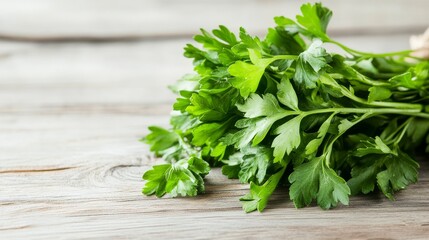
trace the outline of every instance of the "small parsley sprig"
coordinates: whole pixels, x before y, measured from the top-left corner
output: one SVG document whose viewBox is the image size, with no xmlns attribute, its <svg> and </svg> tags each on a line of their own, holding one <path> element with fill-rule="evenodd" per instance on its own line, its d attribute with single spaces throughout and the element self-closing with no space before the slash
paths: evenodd
<svg viewBox="0 0 429 240">
<path fill-rule="evenodd" d="M 315 203 L 325 210 L 340 204 L 347 205 L 351 194 L 365 194 L 379 190 L 389 199 L 394 199 L 393 194 L 418 180 L 418 163 L 412 158 L 420 147 L 427 145 L 429 126 L 429 62 L 412 56 L 410 51 L 386 53 L 367 53 L 352 49 L 330 38 L 325 32 L 333 12 L 320 4 L 303 4 L 296 21 L 283 17 L 275 17 L 276 27 L 270 28 L 264 40 L 249 35 L 242 27 L 237 36 L 223 25 L 209 33 L 204 30 L 194 38 L 203 48 L 188 44 L 185 48 L 185 56 L 193 60 L 195 73 L 185 76 L 170 88 L 179 96 L 173 106 L 174 111 L 170 129 L 152 126 L 149 134 L 141 140 L 150 145 L 155 155 L 164 159 L 167 163 L 155 166 L 142 176 L 146 183 L 142 192 L 147 195 L 193 196 L 204 192 L 204 178 L 210 171 L 210 167 L 221 167 L 224 175 L 250 184 L 250 192 L 240 199 L 246 212 L 264 209 L 270 197 L 277 187 L 288 187 L 290 198 L 298 209 Z M 346 54 L 330 53 L 323 47 L 327 44 L 334 44 L 343 49 Z"/>
</svg>

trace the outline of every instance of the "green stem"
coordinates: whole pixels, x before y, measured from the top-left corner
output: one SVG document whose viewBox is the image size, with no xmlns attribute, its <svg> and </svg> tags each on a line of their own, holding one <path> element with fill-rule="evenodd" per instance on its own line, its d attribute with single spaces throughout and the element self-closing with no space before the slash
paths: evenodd
<svg viewBox="0 0 429 240">
<path fill-rule="evenodd" d="M 416 116 L 425 118 L 429 118 L 429 114 L 420 112 L 420 110 L 416 109 L 407 109 L 387 108 L 328 108 L 324 109 L 320 109 L 303 112 L 302 114 L 309 115 L 313 114 L 328 113 L 334 112 L 343 113 L 357 113 L 380 114 L 395 114 L 412 116 Z"/>
<path fill-rule="evenodd" d="M 358 97 L 348 89 L 342 85 L 339 84 L 332 76 L 328 74 L 323 74 L 325 75 L 321 75 L 320 80 L 323 84 L 330 86 L 337 89 L 338 90 L 346 97 L 358 103 L 365 105 L 373 106 L 378 107 L 388 107 L 406 109 L 418 109 L 419 111 L 423 109 L 423 106 L 420 104 L 405 103 L 399 102 L 387 102 L 379 101 L 369 102 L 366 100 L 359 97 Z"/>
<path fill-rule="evenodd" d="M 376 53 L 364 52 L 352 49 L 334 40 L 330 39 L 327 42 L 334 44 L 340 47 L 347 52 L 355 56 L 358 55 L 366 57 L 385 57 L 400 56 L 413 57 L 409 55 L 412 53 L 412 50 L 406 50 L 393 52 L 383 53 Z"/>
<path fill-rule="evenodd" d="M 410 109 L 388 108 L 326 108 L 322 109 L 319 109 L 307 111 L 290 111 L 288 110 L 278 115 L 278 119 L 289 116 L 296 115 L 303 115 L 304 118 L 310 115 L 316 114 L 331 113 L 337 112 L 338 114 L 357 113 L 374 115 L 387 114 L 393 114 L 418 117 L 429 119 L 429 113 L 422 112 L 418 109 Z"/>
<path fill-rule="evenodd" d="M 405 103 L 399 102 L 388 102 L 378 101 L 368 102 L 364 99 L 358 97 L 354 95 L 348 91 L 349 90 L 345 91 L 342 88 L 342 93 L 347 97 L 359 103 L 366 105 L 380 107 L 388 107 L 406 109 L 416 109 L 420 111 L 423 109 L 423 106 L 420 104 Z"/>
<path fill-rule="evenodd" d="M 405 125 L 402 130 L 400 134 L 394 143 L 394 146 L 398 146 L 399 142 L 401 141 L 407 130 L 414 118 L 410 118 L 404 123 Z"/>
<path fill-rule="evenodd" d="M 389 135 L 383 138 L 383 140 L 387 145 L 392 144 L 393 144 L 395 136 L 409 123 L 410 119 L 414 119 L 412 117 L 410 118 L 398 127 Z"/>
<path fill-rule="evenodd" d="M 298 56 L 296 55 L 276 55 L 274 56 L 273 56 L 270 58 L 274 60 L 272 61 L 279 60 L 294 60 L 298 58 Z"/>
</svg>

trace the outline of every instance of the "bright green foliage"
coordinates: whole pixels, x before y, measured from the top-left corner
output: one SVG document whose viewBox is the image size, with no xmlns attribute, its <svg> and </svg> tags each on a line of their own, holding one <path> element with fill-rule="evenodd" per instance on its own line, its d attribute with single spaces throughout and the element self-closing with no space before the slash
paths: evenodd
<svg viewBox="0 0 429 240">
<path fill-rule="evenodd" d="M 162 156 L 163 152 L 174 145 L 178 142 L 178 135 L 174 132 L 169 131 L 163 128 L 155 126 L 152 126 L 148 129 L 153 132 L 152 133 L 147 135 L 146 137 L 142 139 L 142 141 L 150 145 L 152 145 L 151 146 L 150 150 L 156 154 L 158 156 Z"/>
<path fill-rule="evenodd" d="M 343 178 L 339 177 L 335 171 L 326 165 L 326 155 L 321 155 L 323 156 L 312 159 L 308 162 L 296 167 L 293 173 L 289 176 L 289 180 L 292 184 L 290 187 L 290 197 L 293 201 L 296 207 L 300 208 L 308 205 L 315 199 L 317 199 L 317 203 L 321 208 L 326 209 L 337 206 L 338 202 L 340 202 L 345 205 L 348 205 L 348 195 L 350 194 L 350 190 Z"/>
<path fill-rule="evenodd" d="M 186 45 L 184 55 L 194 61 L 194 74 L 187 75 L 170 87 L 178 96 L 173 108 L 169 129 L 151 126 L 150 131 L 142 141 L 148 144 L 155 155 L 164 159 L 167 163 L 155 166 L 142 176 L 146 182 L 142 192 L 147 195 L 194 196 L 204 192 L 204 178 L 209 172 L 211 167 L 222 167 L 222 173 L 227 177 L 250 185 L 249 193 L 241 198 L 244 212 L 261 211 L 266 207 L 270 197 L 278 187 L 289 189 L 289 196 L 297 208 L 316 204 L 325 209 L 348 204 L 350 195 L 379 191 L 390 199 L 394 199 L 394 193 L 417 181 L 419 164 L 414 160 L 414 153 L 421 148 L 429 149 L 429 61 L 413 57 L 410 51 L 376 54 L 354 50 L 330 38 L 326 31 L 333 12 L 319 3 L 313 4 L 308 3 L 301 6 L 301 12 L 294 20 L 284 17 L 275 17 L 275 25 L 262 39 L 250 35 L 241 27 L 237 35 L 224 26 L 210 32 L 203 30 L 194 39 L 200 46 Z M 335 44 L 347 53 L 343 55 L 326 51 L 326 44 Z"/>
<path fill-rule="evenodd" d="M 246 212 L 251 212 L 256 210 L 260 211 L 260 212 L 264 210 L 268 202 L 269 197 L 270 197 L 276 188 L 280 180 L 284 173 L 284 168 L 271 176 L 264 184 L 260 186 L 252 182 L 251 181 L 250 188 L 250 192 L 241 198 L 240 199 L 243 204 L 243 210 Z"/>
<path fill-rule="evenodd" d="M 321 39 L 329 39 L 326 35 L 326 30 L 329 22 L 332 16 L 332 11 L 322 6 L 320 2 L 313 5 L 308 3 L 301 6 L 301 10 L 302 14 L 297 16 L 297 21 L 303 26 L 310 32 L 316 36 Z"/>
<path fill-rule="evenodd" d="M 300 125 L 302 118 L 301 116 L 297 116 L 283 124 L 274 130 L 274 133 L 279 135 L 274 138 L 271 146 L 275 149 L 273 154 L 274 158 L 274 162 L 278 162 L 281 161 L 286 153 L 289 155 L 292 151 L 292 150 L 296 148 L 300 145 L 301 141 L 300 134 Z"/>
<path fill-rule="evenodd" d="M 247 118 L 266 117 L 280 113 L 285 112 L 285 110 L 279 106 L 279 104 L 275 96 L 271 94 L 262 95 L 262 96 L 256 94 L 252 94 L 245 102 L 244 104 L 238 104 L 237 107 L 241 112 L 243 112 L 245 117 Z"/>
<path fill-rule="evenodd" d="M 371 102 L 381 100 L 385 100 L 391 97 L 392 93 L 388 88 L 374 86 L 368 89 L 369 91 L 368 101 Z"/>
<path fill-rule="evenodd" d="M 282 78 L 281 82 L 277 86 L 278 90 L 277 95 L 279 99 L 280 102 L 289 108 L 296 111 L 299 111 L 298 102 L 298 98 L 294 89 L 289 79 L 286 78 Z"/>
<path fill-rule="evenodd" d="M 275 58 L 267 59 L 261 59 L 261 53 L 256 50 L 252 49 L 248 49 L 249 53 L 249 57 L 252 63 L 247 63 L 242 61 L 238 61 L 233 64 L 228 68 L 228 72 L 236 78 L 231 79 L 231 83 L 235 88 L 240 89 L 240 93 L 245 99 L 250 93 L 254 93 L 257 89 L 260 81 L 265 71 L 269 64 L 276 60 Z"/>
<path fill-rule="evenodd" d="M 322 41 L 317 40 L 312 43 L 308 49 L 300 54 L 297 61 L 296 65 L 295 74 L 294 78 L 297 83 L 302 85 L 307 88 L 315 88 L 317 81 L 319 78 L 319 73 L 322 68 L 326 67 L 329 57 L 325 49 L 321 47 Z"/>
<path fill-rule="evenodd" d="M 201 159 L 194 157 L 187 161 L 183 160 L 177 162 L 173 164 L 166 164 L 154 166 L 152 170 L 147 171 L 143 176 L 143 179 L 148 181 L 143 189 L 143 193 L 149 195 L 155 194 L 156 196 L 161 197 L 167 193 L 174 197 L 177 196 L 195 196 L 199 192 L 204 192 L 204 185 L 201 176 L 207 174 L 210 170 L 208 163 Z"/>
</svg>

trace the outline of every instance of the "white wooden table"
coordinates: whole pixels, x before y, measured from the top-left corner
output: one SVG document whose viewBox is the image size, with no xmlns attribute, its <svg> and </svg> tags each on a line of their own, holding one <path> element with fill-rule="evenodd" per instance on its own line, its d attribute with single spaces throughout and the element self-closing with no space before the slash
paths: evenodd
<svg viewBox="0 0 429 240">
<path fill-rule="evenodd" d="M 147 126 L 155 124 L 166 126 L 174 95 L 165 87 L 192 69 L 191 61 L 182 57 L 182 49 L 199 27 L 212 28 L 221 23 L 234 28 L 245 26 L 252 34 L 263 34 L 265 28 L 272 25 L 271 18 L 276 15 L 294 16 L 302 2 L 289 0 L 251 1 L 151 0 L 142 1 L 132 0 L 48 0 L 12 1 L 0 0 L 0 239 L 199 239 L 273 239 L 429 239 L 429 163 L 423 155 L 420 182 L 397 194 L 397 201 L 391 202 L 379 195 L 352 197 L 349 206 L 327 211 L 312 207 L 296 210 L 288 199 L 287 190 L 278 189 L 264 213 L 244 214 L 238 199 L 247 192 L 247 186 L 224 178 L 216 168 L 207 178 L 207 193 L 196 198 L 162 199 L 142 196 L 142 173 L 161 160 L 151 158 L 147 147 L 137 140 L 147 133 Z M 356 1 L 326 2 L 335 11 L 330 31 L 336 39 L 359 49 L 374 51 L 400 50 L 408 47 L 409 34 L 421 32 L 429 25 L 429 2 L 425 0 L 384 0 L 380 1 L 362 0 Z"/>
</svg>

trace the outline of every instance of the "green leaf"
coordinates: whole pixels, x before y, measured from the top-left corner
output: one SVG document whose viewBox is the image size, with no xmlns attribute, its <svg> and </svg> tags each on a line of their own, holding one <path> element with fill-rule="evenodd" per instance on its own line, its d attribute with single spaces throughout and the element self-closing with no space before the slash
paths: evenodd
<svg viewBox="0 0 429 240">
<path fill-rule="evenodd" d="M 275 29 L 268 29 L 268 33 L 264 41 L 269 47 L 270 45 L 271 54 L 280 55 L 297 55 L 305 50 L 305 44 L 301 38 L 297 35 L 295 30 L 291 30 L 292 27 L 296 27 L 296 25 L 292 26 L 286 26 L 278 27 Z"/>
<path fill-rule="evenodd" d="M 317 37 L 325 41 L 329 39 L 326 33 L 327 26 L 332 16 L 332 11 L 327 8 L 323 7 L 321 3 L 316 3 L 314 4 L 308 3 L 302 5 L 301 8 L 302 15 L 296 16 L 298 23 L 302 25 L 308 31 Z"/>
<path fill-rule="evenodd" d="M 302 85 L 306 88 L 315 88 L 317 81 L 319 77 L 319 71 L 328 65 L 329 54 L 327 54 L 325 49 L 321 47 L 322 43 L 320 40 L 315 40 L 306 51 L 302 52 L 298 57 L 296 64 L 296 70 L 295 74 L 294 79 L 298 84 Z"/>
<path fill-rule="evenodd" d="M 236 96 L 233 91 L 229 91 L 219 94 L 210 94 L 202 92 L 197 93 L 193 93 L 190 98 L 190 105 L 186 107 L 186 111 L 190 114 L 198 118 L 203 121 L 218 121 L 223 120 L 229 116 L 229 112 L 233 107 L 237 101 Z"/>
<path fill-rule="evenodd" d="M 355 195 L 361 192 L 365 194 L 372 192 L 375 188 L 376 182 L 376 175 L 382 170 L 383 164 L 383 160 L 380 161 L 380 159 L 384 159 L 384 156 L 376 155 L 370 155 L 363 158 L 352 168 L 351 175 L 352 176 L 347 182 L 350 188 L 353 195 Z"/>
<path fill-rule="evenodd" d="M 152 167 L 154 168 L 151 170 L 146 171 L 143 176 L 143 179 L 148 181 L 145 185 L 142 192 L 146 195 L 151 195 L 155 194 L 156 196 L 161 197 L 166 194 L 165 189 L 166 181 L 165 176 L 166 172 L 168 172 L 171 168 L 171 164 L 164 164 L 160 165 L 156 165 Z"/>
<path fill-rule="evenodd" d="M 224 157 L 227 147 L 224 143 L 220 142 L 211 150 L 210 156 L 217 158 L 221 160 Z"/>
<path fill-rule="evenodd" d="M 281 27 L 290 34 L 294 35 L 298 33 L 304 31 L 301 28 L 296 22 L 289 18 L 287 18 L 283 16 L 277 16 L 273 18 L 278 27 Z M 304 49 L 300 50 L 303 51 Z"/>
<path fill-rule="evenodd" d="M 382 87 L 372 86 L 374 87 L 369 88 L 369 91 L 368 102 L 370 102 L 382 100 L 389 99 L 392 94 L 392 93 L 389 89 Z"/>
<path fill-rule="evenodd" d="M 392 200 L 394 199 L 393 194 L 396 191 L 406 188 L 409 184 L 417 182 L 418 176 L 418 172 L 419 164 L 415 161 L 409 156 L 405 153 L 399 151 L 399 156 L 388 155 L 385 159 L 384 164 L 387 169 L 377 174 L 377 182 L 380 189 L 381 189 L 385 196 Z"/>
<path fill-rule="evenodd" d="M 191 157 L 188 161 L 189 171 L 190 169 L 193 173 L 201 175 L 207 175 L 210 171 L 210 167 L 208 163 L 200 158 L 195 157 Z"/>
<path fill-rule="evenodd" d="M 236 88 L 240 90 L 240 95 L 246 99 L 250 93 L 254 93 L 257 89 L 260 81 L 265 71 L 266 67 L 276 59 L 262 59 L 260 52 L 253 49 L 248 49 L 250 59 L 253 64 L 247 63 L 242 61 L 238 61 L 233 64 L 229 66 L 228 71 L 231 75 L 235 77 L 230 81 L 232 85 Z"/>
<path fill-rule="evenodd" d="M 341 123 L 338 126 L 338 130 L 339 134 L 341 134 L 345 132 L 355 124 L 347 119 L 343 119 L 339 122 Z"/>
<path fill-rule="evenodd" d="M 407 138 L 408 141 L 403 141 L 404 143 L 404 149 L 408 149 L 413 150 L 419 147 L 422 143 L 425 138 L 425 137 L 429 136 L 428 134 L 429 128 L 429 119 L 413 118 L 408 126 L 406 134 Z"/>
<path fill-rule="evenodd" d="M 396 75 L 390 78 L 389 81 L 390 82 L 394 85 L 398 87 L 404 87 L 410 89 L 418 89 L 422 87 L 429 75 L 429 63 L 425 62 L 421 62 L 416 65 L 416 66 L 411 68 L 406 72 L 402 74 Z"/>
<path fill-rule="evenodd" d="M 294 203 L 297 208 L 305 207 L 312 203 L 315 198 L 319 206 L 324 209 L 328 209 L 337 206 L 338 202 L 340 202 L 344 205 L 348 205 L 348 197 L 350 194 L 350 190 L 345 181 L 345 180 L 338 176 L 334 170 L 325 165 L 325 156 L 322 155 L 322 157 L 318 157 L 310 160 L 310 161 L 295 168 L 293 173 L 289 177 L 289 181 L 291 184 L 289 191 L 290 198 Z"/>
<path fill-rule="evenodd" d="M 262 147 L 248 147 L 243 150 L 243 156 L 242 161 L 240 166 L 240 170 L 238 175 L 241 182 L 243 183 L 247 183 L 251 181 L 254 182 L 261 183 L 264 181 L 268 167 L 272 158 L 272 153 L 271 149 Z"/>
<path fill-rule="evenodd" d="M 223 49 L 224 48 L 228 47 L 228 45 L 219 41 L 208 32 L 203 29 L 200 29 L 202 35 L 198 35 L 194 36 L 194 40 L 197 42 L 201 43 L 205 49 L 215 51 L 219 51 Z"/>
<path fill-rule="evenodd" d="M 197 146 L 201 146 L 205 144 L 209 146 L 210 146 L 223 136 L 224 133 L 231 127 L 234 119 L 230 119 L 222 123 L 205 123 L 193 128 L 192 135 L 193 133 L 192 144 L 193 144 Z"/>
<path fill-rule="evenodd" d="M 171 116 L 170 121 L 170 125 L 176 130 L 180 130 L 180 132 L 185 133 L 186 133 L 192 129 L 196 126 L 200 124 L 200 123 L 197 118 L 191 117 L 193 116 L 186 114 L 182 114 L 184 115 L 175 115 Z"/>
<path fill-rule="evenodd" d="M 279 105 L 277 100 L 275 96 L 271 94 L 266 94 L 261 96 L 257 94 L 251 94 L 246 100 L 244 104 L 238 104 L 237 106 L 238 110 L 245 113 L 245 118 L 253 118 L 265 116 L 270 116 L 278 113 L 285 112 Z"/>
<path fill-rule="evenodd" d="M 241 198 L 240 199 L 241 203 L 242 201 L 244 211 L 248 213 L 257 210 L 260 212 L 264 210 L 268 202 L 269 198 L 272 194 L 276 188 L 280 180 L 284 173 L 285 169 L 284 168 L 278 172 L 270 177 L 264 184 L 260 186 L 252 182 L 250 184 L 250 192 Z"/>
<path fill-rule="evenodd" d="M 420 79 L 420 81 L 418 81 L 419 79 L 414 79 L 412 78 L 412 74 L 411 72 L 407 72 L 399 75 L 396 75 L 388 80 L 388 81 L 397 86 L 399 86 L 411 89 L 417 89 L 421 87 L 423 83 L 424 82 Z"/>
<path fill-rule="evenodd" d="M 151 133 L 144 137 L 141 141 L 142 141 L 150 145 L 151 145 L 150 150 L 150 151 L 154 152 L 157 156 L 161 156 L 165 150 L 166 150 L 176 144 L 178 143 L 179 137 L 174 131 L 170 131 L 160 127 L 154 126 L 150 126 L 149 129 Z"/>
<path fill-rule="evenodd" d="M 319 190 L 317 196 L 317 204 L 323 209 L 328 209 L 332 207 L 336 207 L 340 201 L 343 205 L 349 205 L 349 196 L 351 193 L 350 189 L 346 183 L 344 179 L 337 175 L 337 174 L 333 169 L 329 168 L 325 168 L 325 171 L 319 175 Z"/>
<path fill-rule="evenodd" d="M 246 147 L 253 139 L 253 145 L 259 144 L 266 136 L 274 122 L 278 120 L 281 117 L 260 117 L 262 118 L 245 119 L 241 119 L 236 122 L 236 127 L 243 129 L 231 135 L 226 136 L 223 140 L 224 144 L 231 145 L 235 144 L 235 147 L 239 149 Z"/>
<path fill-rule="evenodd" d="M 300 124 L 303 117 L 301 116 L 297 116 L 283 124 L 274 130 L 274 134 L 279 134 L 274 139 L 271 146 L 275 149 L 273 154 L 275 158 L 273 162 L 278 162 L 282 161 L 285 154 L 291 154 L 292 150 L 296 148 L 300 145 L 301 141 L 300 132 Z"/>
<path fill-rule="evenodd" d="M 222 168 L 222 174 L 228 177 L 228 179 L 235 179 L 239 178 L 240 166 L 241 165 L 231 165 L 233 166 L 227 165 L 223 165 Z"/>
<path fill-rule="evenodd" d="M 233 33 L 226 27 L 220 24 L 219 29 L 215 29 L 212 31 L 215 36 L 232 46 L 236 45 L 238 42 L 236 37 L 234 33 Z"/>
<path fill-rule="evenodd" d="M 317 138 L 314 139 L 309 142 L 305 148 L 305 154 L 309 155 L 317 152 L 317 151 L 319 147 L 322 143 L 325 137 L 328 132 L 329 128 L 331 125 L 332 118 L 335 116 L 335 113 L 332 113 L 329 118 L 325 120 L 318 130 L 318 133 Z"/>
<path fill-rule="evenodd" d="M 393 193 L 406 187 L 410 184 L 416 182 L 418 177 L 419 164 L 408 155 L 397 148 L 392 151 L 397 154 L 387 153 L 379 153 L 375 154 L 370 152 L 363 157 L 353 159 L 356 163 L 351 172 L 352 177 L 348 182 L 353 194 L 361 192 L 366 194 L 374 190 L 376 183 L 385 196 L 393 201 Z"/>
<path fill-rule="evenodd" d="M 188 58 L 192 58 L 194 59 L 194 63 L 201 63 L 205 61 L 206 60 L 210 67 L 214 67 L 215 65 L 219 64 L 218 54 L 214 51 L 208 52 L 201 50 L 191 44 L 187 44 L 185 48 L 185 51 L 184 56 Z"/>
<path fill-rule="evenodd" d="M 155 194 L 157 197 L 161 197 L 167 193 L 173 197 L 180 196 L 195 196 L 199 192 L 204 191 L 202 176 L 206 175 L 210 170 L 208 163 L 201 159 L 192 156 L 189 160 L 181 160 L 175 163 L 171 164 L 155 165 L 153 169 L 149 170 L 143 175 L 143 179 L 147 181 L 142 192 L 146 195 L 151 195 Z"/>
<path fill-rule="evenodd" d="M 231 84 L 236 88 L 240 90 L 240 94 L 245 98 L 251 93 L 255 92 L 259 85 L 259 82 L 265 71 L 265 67 L 258 66 L 240 61 L 238 61 L 231 65 L 228 69 L 229 73 L 236 78 L 231 79 Z"/>
<path fill-rule="evenodd" d="M 259 51 L 263 51 L 263 45 L 258 37 L 253 37 L 248 34 L 245 29 L 241 27 L 240 29 L 239 36 L 243 44 L 242 45 L 242 46 L 248 54 L 248 49 L 254 49 Z M 236 48 L 239 44 L 235 46 Z"/>
<path fill-rule="evenodd" d="M 396 153 L 391 150 L 383 141 L 380 137 L 376 136 L 375 138 L 369 138 L 366 140 L 361 140 L 361 141 L 357 148 L 353 153 L 353 155 L 358 157 L 362 157 L 369 154 L 392 154 L 396 155 Z"/>
<path fill-rule="evenodd" d="M 298 98 L 296 93 L 289 79 L 285 78 L 282 78 L 281 82 L 277 85 L 277 89 L 278 89 L 277 95 L 279 99 L 280 102 L 291 109 L 297 111 L 299 111 L 298 102 Z"/>
</svg>

